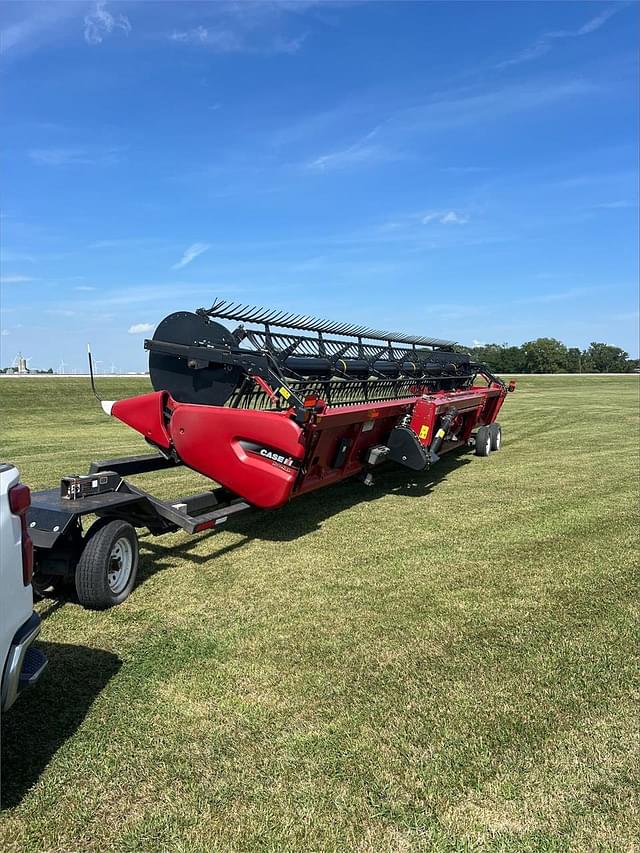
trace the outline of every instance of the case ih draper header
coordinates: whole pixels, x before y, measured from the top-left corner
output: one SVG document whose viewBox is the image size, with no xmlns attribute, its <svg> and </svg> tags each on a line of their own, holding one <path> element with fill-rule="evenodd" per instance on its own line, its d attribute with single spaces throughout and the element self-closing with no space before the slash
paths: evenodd
<svg viewBox="0 0 640 853">
<path fill-rule="evenodd" d="M 208 309 L 174 313 L 165 318 L 144 346 L 149 352 L 149 372 L 154 392 L 118 401 L 101 401 L 104 410 L 142 434 L 155 454 L 93 463 L 89 475 L 63 477 L 60 488 L 34 494 L 29 520 L 36 551 L 36 570 L 43 587 L 62 577 L 74 577 L 80 602 L 90 607 L 107 607 L 124 600 L 134 585 L 138 558 L 136 525 L 156 534 L 181 528 L 192 533 L 218 526 L 237 512 L 254 507 L 271 510 L 304 493 L 358 474 L 370 485 L 375 467 L 390 461 L 419 472 L 436 463 L 444 452 L 471 445 L 479 457 L 500 448 L 501 430 L 495 419 L 510 388 L 449 341 L 380 331 L 352 324 L 328 322 L 304 316 L 237 305 L 219 299 Z M 130 475 L 177 466 L 184 465 L 220 484 L 210 491 L 169 502 L 158 500 L 123 478 Z M 83 537 L 81 517 L 97 514 L 98 520 Z M 239 322 L 232 331 L 218 320 Z"/>
</svg>

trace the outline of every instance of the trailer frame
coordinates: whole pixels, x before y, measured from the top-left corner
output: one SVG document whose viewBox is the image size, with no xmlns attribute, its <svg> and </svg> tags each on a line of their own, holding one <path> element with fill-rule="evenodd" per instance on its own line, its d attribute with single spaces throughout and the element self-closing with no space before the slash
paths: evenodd
<svg viewBox="0 0 640 853">
<path fill-rule="evenodd" d="M 72 579 L 91 530 L 85 536 L 82 521 L 84 517 L 94 515 L 103 522 L 119 520 L 128 523 L 134 528 L 147 528 L 152 535 L 161 535 L 182 530 L 190 534 L 216 529 L 231 517 L 254 508 L 245 501 L 222 486 L 170 500 L 163 500 L 135 485 L 126 477 L 181 467 L 182 463 L 155 453 L 103 460 L 91 463 L 89 475 L 99 482 L 101 475 L 118 475 L 117 484 L 97 493 L 71 499 L 62 496 L 60 486 L 32 493 L 27 519 L 28 531 L 34 546 L 34 577 L 42 579 L 41 587 L 48 582 Z"/>
</svg>

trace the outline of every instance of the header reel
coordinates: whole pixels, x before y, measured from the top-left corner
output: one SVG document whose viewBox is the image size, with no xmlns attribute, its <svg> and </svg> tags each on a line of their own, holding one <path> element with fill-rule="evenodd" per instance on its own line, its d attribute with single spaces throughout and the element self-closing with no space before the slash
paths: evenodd
<svg viewBox="0 0 640 853">
<path fill-rule="evenodd" d="M 188 403 L 246 408 L 303 408 L 307 398 L 321 399 L 330 405 L 390 399 L 438 390 L 450 390 L 470 386 L 475 376 L 469 356 L 456 352 L 452 341 L 377 330 L 354 324 L 332 322 L 286 312 L 239 305 L 220 299 L 208 309 L 200 308 L 196 313 L 177 312 L 166 317 L 157 327 L 153 339 L 144 341 L 149 353 L 149 372 L 154 389 L 168 391 L 175 400 Z M 236 329 L 230 332 L 218 319 L 241 321 Z"/>
</svg>

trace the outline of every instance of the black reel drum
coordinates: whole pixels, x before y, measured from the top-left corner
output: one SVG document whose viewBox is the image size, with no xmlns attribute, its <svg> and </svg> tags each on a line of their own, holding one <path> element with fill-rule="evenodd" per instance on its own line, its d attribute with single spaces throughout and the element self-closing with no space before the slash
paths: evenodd
<svg viewBox="0 0 640 853">
<path fill-rule="evenodd" d="M 166 390 L 177 402 L 221 406 L 227 402 L 237 387 L 243 375 L 240 366 L 210 364 L 203 368 L 192 368 L 188 366 L 186 357 L 164 354 L 151 350 L 149 356 L 149 372 L 152 385 L 155 391 Z M 166 317 L 156 329 L 152 340 L 191 346 L 229 346 L 237 349 L 237 342 L 225 326 L 190 312 L 176 312 Z"/>
</svg>

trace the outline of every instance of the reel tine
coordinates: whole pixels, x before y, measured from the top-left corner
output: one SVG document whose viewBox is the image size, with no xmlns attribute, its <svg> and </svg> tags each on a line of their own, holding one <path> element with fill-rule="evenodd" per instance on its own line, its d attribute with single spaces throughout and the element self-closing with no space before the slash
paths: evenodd
<svg viewBox="0 0 640 853">
<path fill-rule="evenodd" d="M 308 315 L 284 311 L 280 309 L 270 309 L 238 303 L 220 297 L 215 299 L 209 309 L 198 309 L 198 313 L 205 316 L 275 325 L 287 328 L 369 339 L 413 345 L 420 345 L 432 347 L 450 347 L 454 345 L 454 341 L 421 336 L 416 336 L 398 332 L 392 332 L 375 329 L 359 324 L 325 320 Z"/>
</svg>

